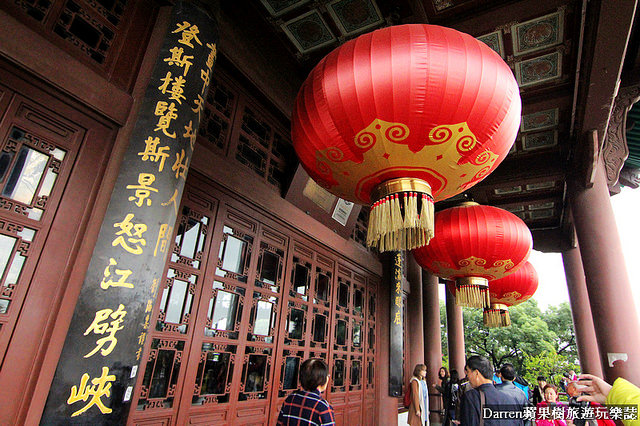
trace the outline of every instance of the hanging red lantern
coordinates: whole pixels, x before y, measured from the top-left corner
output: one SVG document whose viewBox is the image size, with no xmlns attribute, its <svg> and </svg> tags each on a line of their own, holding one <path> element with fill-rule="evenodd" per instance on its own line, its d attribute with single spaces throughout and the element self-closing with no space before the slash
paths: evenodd
<svg viewBox="0 0 640 426">
<path fill-rule="evenodd" d="M 491 306 L 484 309 L 483 316 L 484 324 L 489 327 L 505 327 L 511 324 L 508 307 L 520 304 L 532 297 L 538 287 L 538 276 L 536 270 L 530 262 L 526 262 L 518 270 L 507 276 L 497 280 L 489 281 L 489 290 Z"/>
<path fill-rule="evenodd" d="M 509 212 L 492 206 L 482 206 L 470 201 L 460 206 L 443 210 L 435 214 L 436 233 L 429 244 L 413 250 L 414 257 L 421 266 L 435 275 L 450 280 L 455 280 L 455 289 L 456 303 L 461 306 L 484 308 L 490 306 L 488 281 L 498 279 L 516 271 L 528 258 L 533 245 L 532 236 L 527 226 L 521 219 Z"/>
<path fill-rule="evenodd" d="M 363 35 L 342 45 L 327 56 L 313 69 L 298 93 L 292 117 L 292 141 L 302 165 L 313 179 L 332 193 L 349 201 L 371 205 L 367 243 L 381 251 L 408 249 L 425 245 L 433 235 L 433 203 L 453 196 L 476 184 L 494 170 L 507 154 L 515 139 L 520 122 L 521 104 L 518 85 L 506 63 L 488 46 L 472 37 L 452 29 L 430 25 L 404 25 L 389 27 Z"/>
</svg>

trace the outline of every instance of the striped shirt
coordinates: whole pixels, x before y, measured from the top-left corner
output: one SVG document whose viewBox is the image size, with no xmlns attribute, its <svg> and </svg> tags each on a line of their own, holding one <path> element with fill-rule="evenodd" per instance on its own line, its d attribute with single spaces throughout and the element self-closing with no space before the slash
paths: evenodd
<svg viewBox="0 0 640 426">
<path fill-rule="evenodd" d="M 319 391 L 315 390 L 310 392 L 302 390 L 296 390 L 286 398 L 279 414 L 277 426 L 330 426 L 335 425 L 335 421 L 334 412 L 332 406 L 321 396 Z"/>
</svg>

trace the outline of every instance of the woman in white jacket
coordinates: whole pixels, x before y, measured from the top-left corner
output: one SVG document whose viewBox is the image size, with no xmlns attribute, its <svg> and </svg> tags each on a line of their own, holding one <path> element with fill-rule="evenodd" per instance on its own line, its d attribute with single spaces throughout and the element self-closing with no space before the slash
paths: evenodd
<svg viewBox="0 0 640 426">
<path fill-rule="evenodd" d="M 426 380 L 427 367 L 423 364 L 417 364 L 414 369 L 412 377 L 410 381 L 411 393 L 411 403 L 409 408 L 408 423 L 411 426 L 421 426 L 428 425 L 429 416 L 428 391 Z"/>
</svg>

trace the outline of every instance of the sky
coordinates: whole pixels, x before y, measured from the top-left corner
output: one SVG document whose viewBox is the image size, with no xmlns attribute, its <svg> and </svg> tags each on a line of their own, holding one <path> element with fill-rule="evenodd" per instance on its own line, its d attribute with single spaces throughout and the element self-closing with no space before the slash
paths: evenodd
<svg viewBox="0 0 640 426">
<path fill-rule="evenodd" d="M 631 285 L 634 295 L 636 310 L 640 315 L 640 267 L 632 268 L 632 261 L 638 257 L 640 238 L 640 219 L 637 215 L 640 211 L 640 188 L 634 190 L 628 187 L 623 187 L 621 193 L 611 197 L 611 201 L 621 241 Z M 539 280 L 538 290 L 533 297 L 544 312 L 549 305 L 556 305 L 569 300 L 561 253 L 544 253 L 533 250 L 529 260 L 538 272 Z M 444 286 L 440 286 L 440 298 L 444 300 Z"/>
</svg>

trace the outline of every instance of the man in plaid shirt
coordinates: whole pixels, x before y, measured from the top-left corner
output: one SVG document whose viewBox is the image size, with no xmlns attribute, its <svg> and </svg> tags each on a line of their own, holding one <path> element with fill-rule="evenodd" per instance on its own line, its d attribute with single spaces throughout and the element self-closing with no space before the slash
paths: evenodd
<svg viewBox="0 0 640 426">
<path fill-rule="evenodd" d="M 294 391 L 285 399 L 278 418 L 278 426 L 330 426 L 335 425 L 335 418 L 332 406 L 320 395 L 326 390 L 329 381 L 328 366 L 323 360 L 311 358 L 303 362 L 300 371 L 300 382 L 303 389 Z"/>
</svg>

